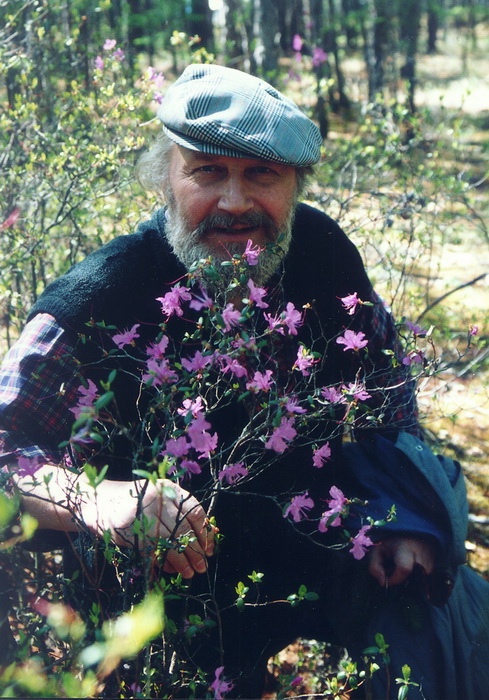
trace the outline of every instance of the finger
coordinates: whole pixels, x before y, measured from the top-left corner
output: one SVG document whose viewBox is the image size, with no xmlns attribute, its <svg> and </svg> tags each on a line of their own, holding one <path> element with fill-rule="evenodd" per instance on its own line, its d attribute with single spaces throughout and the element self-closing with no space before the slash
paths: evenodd
<svg viewBox="0 0 489 700">
<path fill-rule="evenodd" d="M 369 563 L 368 570 L 371 576 L 376 579 L 380 586 L 384 587 L 386 583 L 387 579 L 386 571 L 384 565 L 384 554 L 380 544 L 379 546 L 372 548 L 369 553 Z"/>
<path fill-rule="evenodd" d="M 391 576 L 388 579 L 389 585 L 398 585 L 407 580 L 412 573 L 415 562 L 415 558 L 414 553 L 410 547 L 405 546 L 401 546 L 396 551 L 393 562 L 394 564 L 394 569 Z"/>
<path fill-rule="evenodd" d="M 214 548 L 214 533 L 215 529 L 212 526 L 208 527 L 208 522 L 207 513 L 199 502 L 189 494 L 183 495 L 182 493 L 181 499 L 178 505 L 180 517 L 182 524 L 180 529 L 184 530 L 187 523 L 196 535 L 197 541 L 203 553 L 210 557 L 213 554 Z"/>
</svg>

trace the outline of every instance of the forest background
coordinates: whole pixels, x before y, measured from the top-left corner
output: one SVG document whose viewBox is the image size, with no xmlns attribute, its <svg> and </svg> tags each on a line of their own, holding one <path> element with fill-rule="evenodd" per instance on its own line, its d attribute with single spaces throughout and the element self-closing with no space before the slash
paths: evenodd
<svg viewBox="0 0 489 700">
<path fill-rule="evenodd" d="M 470 564 L 487 577 L 489 573 L 487 442 L 489 427 L 488 263 L 489 259 L 487 160 L 489 140 L 489 2 L 442 0 L 135 0 L 0 0 L 0 302 L 2 355 L 18 336 L 29 308 L 47 283 L 67 270 L 69 266 L 117 234 L 131 232 L 156 204 L 133 179 L 133 164 L 159 128 L 153 116 L 169 85 L 189 61 L 217 62 L 262 76 L 295 99 L 318 124 L 325 139 L 323 157 L 306 199 L 335 217 L 363 252 L 372 280 L 399 320 L 407 319 L 426 330 L 418 340 L 423 362 L 412 362 L 419 379 L 419 400 L 427 435 L 437 448 L 463 461 L 472 517 L 467 547 Z M 28 636 L 42 627 L 19 587 L 16 612 Z M 53 584 L 26 573 L 28 591 L 53 591 Z M 2 516 L 1 528 L 8 534 L 8 516 Z"/>
</svg>

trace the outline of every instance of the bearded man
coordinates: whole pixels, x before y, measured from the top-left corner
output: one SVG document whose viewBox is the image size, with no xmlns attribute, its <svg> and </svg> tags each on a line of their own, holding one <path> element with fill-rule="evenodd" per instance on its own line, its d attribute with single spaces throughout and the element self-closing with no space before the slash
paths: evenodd
<svg viewBox="0 0 489 700">
<path fill-rule="evenodd" d="M 445 683 L 441 646 L 430 616 L 430 605 L 419 582 L 441 581 L 443 601 L 452 582 L 446 573 L 461 561 L 446 530 L 447 515 L 440 507 L 433 518 L 425 501 L 412 505 L 413 479 L 419 479 L 419 467 L 408 451 L 428 451 L 414 435 L 419 434 L 413 389 L 402 365 L 389 360 L 400 353 L 393 319 L 373 291 L 356 248 L 328 215 L 298 202 L 321 152 L 320 131 L 299 108 L 263 80 L 220 66 L 190 65 L 168 91 L 158 113 L 164 127 L 161 139 L 139 160 L 139 180 L 167 201 L 135 234 L 114 239 L 49 286 L 33 308 L 21 338 L 5 359 L 0 379 L 1 393 L 2 461 L 22 495 L 22 506 L 39 521 L 38 543 L 45 548 L 63 545 L 70 575 L 82 565 L 84 585 L 70 599 L 86 611 L 95 600 L 105 615 L 115 614 L 125 606 L 120 576 L 98 573 L 84 541 L 107 533 L 114 544 L 152 556 L 141 547 L 133 525 L 145 515 L 149 542 L 167 536 L 186 544 L 166 550 L 162 568 L 167 575 L 180 574 L 191 586 L 189 599 L 214 618 L 215 630 L 188 655 L 209 674 L 222 665 L 235 684 L 230 694 L 250 698 L 261 696 L 267 659 L 299 635 L 339 643 L 358 655 L 380 630 L 388 639 L 396 677 L 407 662 L 425 697 L 441 700 L 458 697 Z M 164 478 L 142 479 L 133 445 L 152 445 L 139 395 L 140 380 L 129 356 L 116 358 L 106 337 L 106 328 L 138 329 L 127 342 L 136 350 L 153 346 L 162 322 L 160 299 L 203 258 L 223 270 L 216 278 L 206 278 L 207 291 L 219 297 L 235 275 L 233 260 L 251 249 L 261 251 L 257 263 L 248 268 L 254 286 L 267 287 L 270 299 L 314 311 L 295 333 L 308 348 L 314 339 L 325 358 L 317 378 L 326 387 L 357 380 L 359 367 L 335 340 L 346 327 L 369 338 L 368 360 L 374 385 L 382 387 L 382 421 L 348 462 L 342 448 L 341 431 L 332 430 L 331 463 L 324 471 L 307 466 L 304 448 L 286 450 L 272 467 L 259 471 L 248 487 L 220 492 L 211 509 L 223 537 L 215 554 L 216 527 L 209 524 L 204 468 L 183 483 Z M 301 493 L 324 504 L 332 483 L 353 485 L 375 500 L 378 491 L 384 507 L 398 501 L 406 506 L 406 518 L 379 532 L 365 562 L 332 552 L 283 516 L 285 499 Z M 108 420 L 96 451 L 82 457 L 71 431 L 82 377 L 86 399 L 92 387 L 100 387 L 110 374 L 112 392 L 118 396 L 118 427 Z M 247 420 L 242 403 L 208 417 L 221 437 L 231 446 L 236 426 Z M 235 604 L 237 582 L 246 581 L 252 570 L 264 576 L 259 600 L 241 612 Z M 303 585 L 320 596 L 301 607 L 276 603 Z M 178 347 L 188 329 L 177 315 L 165 324 L 165 333 Z M 108 472 L 95 491 L 82 467 L 85 459 Z M 353 294 L 363 302 L 353 320 L 338 300 Z M 35 481 L 18 468 L 19 459 L 37 459 Z M 399 599 L 414 601 L 419 618 L 409 622 Z M 385 696 L 389 681 L 380 674 L 373 679 L 378 697 Z M 244 291 L 238 287 L 225 300 L 239 306 Z M 287 354 L 287 344 L 279 337 L 278 353 Z M 404 477 L 383 474 L 387 464 Z"/>
</svg>

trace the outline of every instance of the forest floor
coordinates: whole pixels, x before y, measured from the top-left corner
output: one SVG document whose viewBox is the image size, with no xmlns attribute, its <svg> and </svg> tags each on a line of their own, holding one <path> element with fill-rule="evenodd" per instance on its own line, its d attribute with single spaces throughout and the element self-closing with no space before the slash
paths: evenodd
<svg viewBox="0 0 489 700">
<path fill-rule="evenodd" d="M 434 438 L 441 451 L 460 461 L 465 472 L 470 514 L 466 548 L 468 564 L 489 581 L 489 470 L 488 457 L 489 435 L 489 292 L 489 239 L 470 230 L 462 239 L 444 247 L 439 270 L 439 295 L 464 282 L 485 274 L 477 283 L 461 288 L 447 299 L 448 315 L 452 312 L 458 321 L 475 313 L 479 320 L 479 348 L 469 361 L 458 363 L 449 371 L 420 386 L 419 403 L 424 427 Z M 487 50 L 489 38 L 487 33 L 480 38 L 479 49 L 468 60 L 466 48 L 467 37 L 451 36 L 436 54 L 420 57 L 418 67 L 419 83 L 416 94 L 416 102 L 419 108 L 427 107 L 433 115 L 445 120 L 447 114 L 462 121 L 462 139 L 464 146 L 464 161 L 473 183 L 477 183 L 477 209 L 482 221 L 489 222 L 489 186 L 487 160 L 489 148 L 489 54 Z M 282 691 L 282 697 L 311 697 L 314 692 L 324 691 L 324 685 L 318 679 L 324 678 L 324 671 L 332 664 L 327 660 L 331 649 L 310 640 L 300 640 L 279 654 L 270 666 L 273 676 L 280 679 L 303 678 L 295 688 Z M 363 69 L 361 62 L 352 61 L 345 69 L 355 81 L 359 71 Z M 277 698 L 276 690 L 271 690 L 262 697 Z"/>
</svg>

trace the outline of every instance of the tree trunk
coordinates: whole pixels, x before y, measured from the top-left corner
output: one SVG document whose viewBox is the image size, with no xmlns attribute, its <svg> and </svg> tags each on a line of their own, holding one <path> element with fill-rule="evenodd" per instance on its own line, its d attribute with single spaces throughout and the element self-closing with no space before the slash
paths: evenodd
<svg viewBox="0 0 489 700">
<path fill-rule="evenodd" d="M 408 98 L 409 108 L 412 114 L 416 111 L 415 104 L 416 72 L 416 58 L 422 8 L 422 0 L 401 0 L 399 7 L 399 29 L 401 50 L 405 58 L 405 62 L 401 69 L 401 77 L 407 81 L 408 87 Z"/>
</svg>

